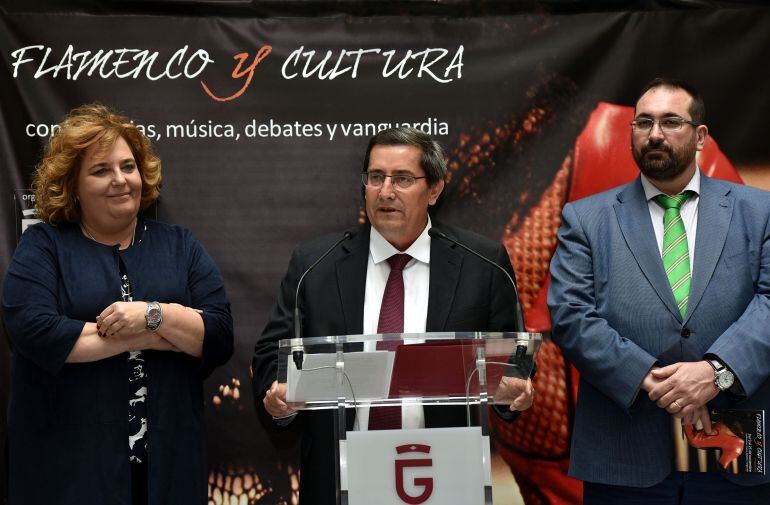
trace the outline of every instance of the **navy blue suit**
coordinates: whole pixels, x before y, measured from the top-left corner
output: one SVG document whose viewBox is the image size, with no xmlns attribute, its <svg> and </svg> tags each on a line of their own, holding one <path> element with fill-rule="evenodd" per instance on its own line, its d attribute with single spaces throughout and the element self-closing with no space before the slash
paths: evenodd
<svg viewBox="0 0 770 505">
<path fill-rule="evenodd" d="M 685 317 L 680 314 L 663 268 L 644 192 L 639 177 L 627 185 L 565 205 L 557 250 L 551 264 L 551 282 L 548 297 L 553 326 L 553 338 L 581 374 L 575 418 L 569 475 L 584 481 L 615 485 L 646 487 L 662 481 L 673 469 L 671 416 L 648 398 L 638 387 L 654 362 L 664 366 L 679 361 L 701 361 L 707 353 L 716 355 L 733 370 L 748 396 L 742 401 L 722 392 L 712 401 L 715 406 L 766 410 L 770 414 L 770 228 L 770 193 L 702 176 L 691 290 Z M 758 484 L 770 481 L 770 474 L 729 476 L 731 480 L 744 484 Z"/>
</svg>

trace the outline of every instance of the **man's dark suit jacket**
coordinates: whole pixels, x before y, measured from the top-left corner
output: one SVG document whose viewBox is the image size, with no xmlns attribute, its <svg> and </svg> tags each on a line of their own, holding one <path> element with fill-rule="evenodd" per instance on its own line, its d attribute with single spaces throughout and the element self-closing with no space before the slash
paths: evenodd
<svg viewBox="0 0 770 505">
<path fill-rule="evenodd" d="M 510 283 L 500 271 L 447 241 L 433 238 L 431 242 L 429 297 L 426 331 L 513 331 L 515 322 L 516 298 Z M 335 335 L 354 335 L 363 333 L 363 309 L 369 250 L 370 226 L 364 225 L 351 231 L 354 236 L 340 246 L 304 279 L 299 304 L 305 314 L 303 337 Z M 343 235 L 339 232 L 300 245 L 294 252 L 269 321 L 256 345 L 252 365 L 254 374 L 253 385 L 258 407 L 265 393 L 276 378 L 279 340 L 294 337 L 293 314 L 295 292 L 298 280 L 304 271 Z M 303 422 L 303 437 L 301 447 L 301 463 L 300 502 L 304 504 L 335 504 L 333 418 L 330 411 L 300 412 L 297 421 Z M 436 228 L 503 267 L 514 279 L 514 274 L 507 251 L 501 244 L 467 231 L 434 223 Z M 454 419 L 447 419 L 446 410 L 425 408 L 426 426 L 436 427 L 457 425 Z"/>
</svg>

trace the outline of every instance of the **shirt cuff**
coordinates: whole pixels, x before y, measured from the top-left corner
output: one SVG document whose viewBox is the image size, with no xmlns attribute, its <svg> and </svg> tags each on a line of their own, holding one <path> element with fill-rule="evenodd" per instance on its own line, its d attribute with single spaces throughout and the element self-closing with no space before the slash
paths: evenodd
<svg viewBox="0 0 770 505">
<path fill-rule="evenodd" d="M 294 412 L 286 416 L 276 417 L 272 417 L 275 424 L 282 427 L 287 426 L 296 418 L 298 412 Z"/>
</svg>

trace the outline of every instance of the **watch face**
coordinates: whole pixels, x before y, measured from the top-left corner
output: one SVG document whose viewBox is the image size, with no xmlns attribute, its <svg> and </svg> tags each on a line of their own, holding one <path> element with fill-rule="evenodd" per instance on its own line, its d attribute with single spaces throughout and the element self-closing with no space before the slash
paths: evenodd
<svg viewBox="0 0 770 505">
<path fill-rule="evenodd" d="M 733 386 L 734 381 L 734 377 L 733 373 L 728 370 L 725 370 L 718 374 L 717 379 L 717 387 L 723 391 L 728 389 Z"/>
<path fill-rule="evenodd" d="M 146 325 L 147 329 L 153 331 L 157 329 L 160 325 L 162 321 L 162 309 L 159 303 L 153 302 L 148 303 L 147 311 L 145 315 L 146 321 Z"/>
</svg>

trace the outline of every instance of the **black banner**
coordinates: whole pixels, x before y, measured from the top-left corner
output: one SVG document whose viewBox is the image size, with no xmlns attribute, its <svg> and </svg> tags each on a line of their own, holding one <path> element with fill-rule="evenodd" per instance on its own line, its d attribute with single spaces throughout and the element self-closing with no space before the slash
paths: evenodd
<svg viewBox="0 0 770 505">
<path fill-rule="evenodd" d="M 142 126 L 162 160 L 164 182 L 157 210 L 158 219 L 190 228 L 221 268 L 232 305 L 236 331 L 236 355 L 206 383 L 212 503 L 224 503 L 224 497 L 247 495 L 251 503 L 278 503 L 296 500 L 297 432 L 277 432 L 265 415 L 256 415 L 247 375 L 254 344 L 266 320 L 293 247 L 302 240 L 348 227 L 363 218 L 359 172 L 368 138 L 382 128 L 409 123 L 432 134 L 448 149 L 451 177 L 438 211 L 443 220 L 507 242 L 529 310 L 537 305 L 554 239 L 545 226 L 540 237 L 523 236 L 524 226 L 545 211 L 557 212 L 566 197 L 576 140 L 602 103 L 627 112 L 644 84 L 660 74 L 693 82 L 705 97 L 709 130 L 720 150 L 749 184 L 767 185 L 770 157 L 763 134 L 770 110 L 767 56 L 770 52 L 770 9 L 757 7 L 720 10 L 585 13 L 566 15 L 531 14 L 469 17 L 407 16 L 353 16 L 260 18 L 168 15 L 28 13 L 0 11 L 0 196 L 4 202 L 0 224 L 0 273 L 4 277 L 29 205 L 24 195 L 45 143 L 68 110 L 83 103 L 99 101 L 118 109 Z M 561 472 L 568 457 L 569 406 L 566 398 L 547 420 L 556 427 L 542 435 L 555 440 L 509 440 L 508 448 Z M 558 393 L 569 399 L 570 372 L 557 353 L 543 355 L 561 369 L 541 377 L 538 402 Z M 539 491 L 536 478 L 523 476 L 523 493 L 533 503 L 570 503 L 576 492 Z M 9 347 L 0 346 L 0 404 L 5 411 L 8 399 Z M 602 178 L 628 166 L 592 166 L 593 177 Z M 630 131 L 616 130 L 610 139 L 627 149 Z"/>
</svg>

